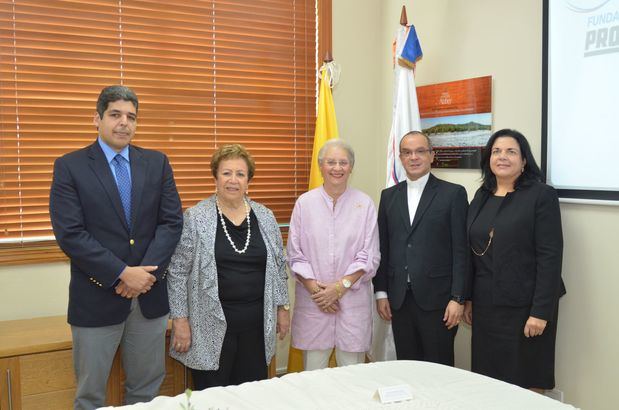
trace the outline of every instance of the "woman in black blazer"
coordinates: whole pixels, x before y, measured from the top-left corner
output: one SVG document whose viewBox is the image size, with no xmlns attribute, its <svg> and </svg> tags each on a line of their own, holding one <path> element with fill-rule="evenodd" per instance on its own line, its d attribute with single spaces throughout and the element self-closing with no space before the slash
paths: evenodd
<svg viewBox="0 0 619 410">
<path fill-rule="evenodd" d="M 472 255 L 472 300 L 466 303 L 464 320 L 472 326 L 472 370 L 479 373 L 540 392 L 554 388 L 554 361 L 559 297 L 566 293 L 561 277 L 562 250 L 563 246 L 560 210 L 556 190 L 542 182 L 543 177 L 525 137 L 519 131 L 504 129 L 492 134 L 482 154 L 481 165 L 483 182 L 470 205 L 467 224 Z"/>
</svg>

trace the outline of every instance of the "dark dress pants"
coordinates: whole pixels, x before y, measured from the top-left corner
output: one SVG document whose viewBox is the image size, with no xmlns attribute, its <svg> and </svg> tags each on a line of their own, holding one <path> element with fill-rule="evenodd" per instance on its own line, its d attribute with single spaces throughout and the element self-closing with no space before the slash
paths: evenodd
<svg viewBox="0 0 619 410">
<path fill-rule="evenodd" d="M 420 308 L 416 302 L 411 290 L 407 289 L 405 300 L 399 309 L 392 309 L 392 326 L 396 351 L 397 360 L 420 360 L 454 366 L 454 342 L 457 331 L 457 326 L 448 331 L 443 320 L 445 309 L 426 311 Z"/>
</svg>

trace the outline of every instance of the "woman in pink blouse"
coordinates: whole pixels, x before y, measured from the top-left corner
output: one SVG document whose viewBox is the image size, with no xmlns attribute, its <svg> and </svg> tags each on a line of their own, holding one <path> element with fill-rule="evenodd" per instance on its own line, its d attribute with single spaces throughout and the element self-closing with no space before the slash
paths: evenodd
<svg viewBox="0 0 619 410">
<path fill-rule="evenodd" d="M 376 209 L 370 197 L 362 192 L 348 186 L 348 181 L 354 165 L 354 152 L 347 142 L 338 139 L 328 141 L 319 152 L 318 161 L 324 181 L 323 185 L 300 196 L 296 203 L 292 214 L 287 247 L 288 263 L 297 280 L 296 284 L 294 313 L 292 321 L 292 346 L 304 351 L 304 364 L 306 371 L 327 367 L 331 352 L 335 348 L 337 364 L 341 366 L 364 362 L 366 351 L 370 348 L 372 324 L 372 295 L 370 285 L 380 260 Z"/>
</svg>

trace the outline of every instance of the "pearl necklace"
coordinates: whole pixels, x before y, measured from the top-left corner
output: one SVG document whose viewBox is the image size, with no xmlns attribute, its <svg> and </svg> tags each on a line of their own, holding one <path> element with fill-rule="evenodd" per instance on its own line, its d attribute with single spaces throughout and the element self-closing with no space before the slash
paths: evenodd
<svg viewBox="0 0 619 410">
<path fill-rule="evenodd" d="M 236 247 L 228 231 L 219 202 L 216 196 L 216 203 L 218 212 L 223 229 L 228 241 L 232 247 L 235 252 L 239 254 L 244 254 L 248 249 L 251 236 L 250 212 L 250 208 L 246 200 L 244 199 L 244 203 L 246 212 L 246 216 L 248 228 L 247 235 L 244 248 L 240 250 Z"/>
</svg>

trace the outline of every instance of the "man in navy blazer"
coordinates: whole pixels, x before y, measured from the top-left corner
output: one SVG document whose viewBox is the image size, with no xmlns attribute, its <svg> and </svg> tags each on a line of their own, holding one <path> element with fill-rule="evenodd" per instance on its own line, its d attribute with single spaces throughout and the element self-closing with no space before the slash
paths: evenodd
<svg viewBox="0 0 619 410">
<path fill-rule="evenodd" d="M 68 316 L 73 338 L 73 358 L 77 381 L 74 409 L 93 409 L 105 405 L 106 385 L 114 355 L 120 345 L 125 376 L 125 400 L 127 404 L 150 400 L 157 395 L 165 373 L 165 334 L 169 309 L 167 296 L 166 269 L 182 231 L 182 214 L 180 201 L 169 162 L 163 153 L 130 145 L 137 126 L 138 99 L 133 91 L 123 86 L 105 87 L 99 96 L 94 122 L 99 134 L 97 141 L 86 147 L 62 156 L 55 161 L 50 197 L 50 215 L 57 242 L 70 259 L 71 265 Z"/>
<path fill-rule="evenodd" d="M 385 320 L 392 322 L 397 359 L 430 361 L 454 366 L 454 340 L 463 312 L 463 304 L 467 296 L 468 258 L 469 254 L 466 235 L 467 196 L 464 187 L 438 179 L 430 173 L 434 152 L 427 136 L 415 131 L 404 136 L 400 143 L 400 159 L 407 175 L 407 180 L 384 190 L 381 195 L 378 214 L 378 220 L 381 254 L 381 262 L 373 281 L 376 293 L 378 314 Z"/>
</svg>

